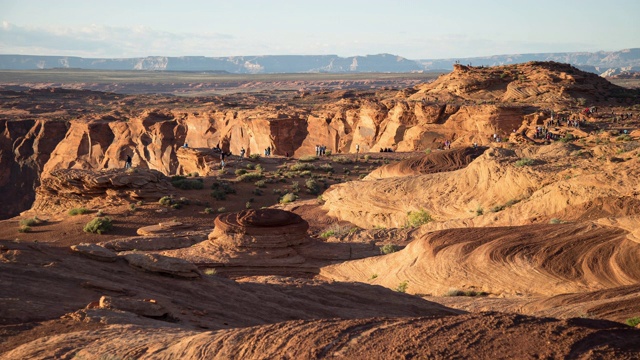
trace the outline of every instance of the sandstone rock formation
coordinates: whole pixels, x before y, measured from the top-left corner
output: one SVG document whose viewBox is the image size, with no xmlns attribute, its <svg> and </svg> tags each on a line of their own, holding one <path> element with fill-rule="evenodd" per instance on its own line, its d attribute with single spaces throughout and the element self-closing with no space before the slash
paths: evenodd
<svg viewBox="0 0 640 360">
<path fill-rule="evenodd" d="M 265 148 L 271 147 L 275 155 L 288 154 L 298 156 L 313 154 L 315 145 L 322 144 L 334 153 L 354 153 L 357 145 L 363 153 L 389 147 L 397 151 L 436 149 L 447 139 L 456 144 L 488 144 L 493 133 L 505 138 L 514 130 L 526 132 L 549 116 L 548 109 L 560 110 L 581 98 L 596 104 L 614 97 L 632 98 L 636 94 L 615 86 L 603 79 L 563 64 L 534 62 L 525 64 L 488 68 L 457 66 L 454 71 L 431 84 L 420 85 L 407 91 L 348 92 L 342 91 L 313 93 L 302 98 L 297 93 L 277 100 L 273 105 L 264 104 L 264 99 L 254 95 L 231 95 L 191 100 L 145 96 L 133 98 L 116 94 L 54 89 L 0 92 L 1 98 L 9 103 L 4 110 L 13 120 L 1 120 L 4 133 L 0 165 L 12 170 L 0 178 L 0 188 L 16 194 L 14 199 L 28 202 L 5 210 L 27 209 L 40 176 L 63 168 L 102 170 L 122 167 L 127 156 L 133 157 L 133 167 L 155 169 L 167 174 L 195 172 L 208 173 L 218 163 L 209 150 L 216 146 L 237 155 L 242 147 L 250 154 L 261 154 Z M 89 105 L 96 111 L 79 111 Z M 107 107 L 96 107 L 96 103 L 107 103 Z M 184 143 L 195 150 L 182 149 Z M 63 115 L 71 120 L 57 121 Z M 35 121 L 36 115 L 47 120 Z"/>
<path fill-rule="evenodd" d="M 115 252 L 104 247 L 96 244 L 80 244 L 71 246 L 72 250 L 79 253 L 84 256 L 100 261 L 113 262 L 117 260 L 117 255 Z"/>
<path fill-rule="evenodd" d="M 120 255 L 133 267 L 146 271 L 183 278 L 198 278 L 200 275 L 196 266 L 189 262 L 182 259 L 155 254 L 129 252 Z"/>
<path fill-rule="evenodd" d="M 161 197 L 167 194 L 173 188 L 166 176 L 155 170 L 138 169 L 126 171 L 122 169 L 113 169 L 96 172 L 88 170 L 72 169 L 68 170 L 63 169 L 52 172 L 42 179 L 42 183 L 37 191 L 36 200 L 33 206 L 34 211 L 45 213 L 61 209 L 83 206 L 95 199 L 116 201 L 123 200 L 141 200 L 156 201 Z"/>
</svg>

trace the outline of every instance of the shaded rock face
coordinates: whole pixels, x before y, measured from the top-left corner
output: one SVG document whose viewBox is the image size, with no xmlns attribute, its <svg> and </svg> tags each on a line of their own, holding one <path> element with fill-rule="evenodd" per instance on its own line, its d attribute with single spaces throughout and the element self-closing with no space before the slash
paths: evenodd
<svg viewBox="0 0 640 360">
<path fill-rule="evenodd" d="M 61 169 L 53 172 L 43 179 L 41 185 L 37 190 L 36 199 L 33 205 L 34 210 L 45 213 L 61 207 L 67 208 L 82 205 L 96 198 L 151 200 L 155 201 L 173 188 L 168 178 L 158 171 L 152 170 L 136 169 L 132 171 L 127 171 L 120 169 L 114 169 L 98 172 L 76 169 Z"/>
</svg>

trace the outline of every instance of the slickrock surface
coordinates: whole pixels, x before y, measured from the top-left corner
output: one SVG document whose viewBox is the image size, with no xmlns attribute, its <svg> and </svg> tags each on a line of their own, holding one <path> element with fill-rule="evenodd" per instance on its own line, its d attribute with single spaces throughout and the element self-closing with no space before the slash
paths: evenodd
<svg viewBox="0 0 640 360">
<path fill-rule="evenodd" d="M 72 250 L 79 253 L 84 256 L 100 261 L 113 262 L 117 260 L 117 254 L 113 251 L 105 247 L 95 244 L 80 244 L 71 246 Z"/>
<path fill-rule="evenodd" d="M 184 278 L 196 278 L 200 276 L 197 267 L 191 263 L 182 259 L 155 254 L 130 252 L 121 254 L 121 255 L 132 267 L 155 273 L 156 273 Z"/>
</svg>

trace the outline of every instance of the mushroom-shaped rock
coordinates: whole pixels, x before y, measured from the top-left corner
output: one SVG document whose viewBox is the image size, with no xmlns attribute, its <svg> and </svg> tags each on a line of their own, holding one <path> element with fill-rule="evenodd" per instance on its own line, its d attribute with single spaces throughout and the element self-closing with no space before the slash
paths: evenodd
<svg viewBox="0 0 640 360">
<path fill-rule="evenodd" d="M 306 233 L 309 227 L 308 223 L 298 215 L 288 211 L 276 209 L 251 209 L 234 213 L 222 214 L 215 219 L 215 229 L 209 236 L 209 240 L 219 244 L 224 244 L 236 247 L 247 248 L 284 248 L 304 243 L 306 239 Z"/>
<path fill-rule="evenodd" d="M 188 278 L 196 278 L 200 276 L 197 267 L 192 263 L 182 259 L 155 254 L 130 252 L 122 255 L 128 263 L 132 266 L 143 270 L 172 276 Z"/>
<path fill-rule="evenodd" d="M 82 255 L 95 260 L 106 262 L 114 262 L 117 258 L 117 254 L 113 251 L 106 248 L 102 246 L 95 244 L 82 243 L 82 244 L 75 245 L 71 246 L 72 250 Z"/>
<path fill-rule="evenodd" d="M 141 316 L 150 317 L 161 317 L 169 314 L 168 310 L 154 300 L 147 300 L 124 298 L 116 298 L 109 296 L 101 296 L 99 303 L 99 308 L 116 309 L 131 312 Z"/>
</svg>

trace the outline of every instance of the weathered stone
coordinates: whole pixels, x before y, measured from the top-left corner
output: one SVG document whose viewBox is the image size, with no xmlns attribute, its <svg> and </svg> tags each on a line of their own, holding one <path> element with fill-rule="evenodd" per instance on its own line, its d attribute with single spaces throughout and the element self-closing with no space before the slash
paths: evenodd
<svg viewBox="0 0 640 360">
<path fill-rule="evenodd" d="M 172 276 L 188 278 L 196 278 L 200 276 L 200 274 L 196 266 L 188 261 L 177 258 L 154 254 L 131 252 L 122 255 L 131 266 L 147 271 Z"/>
<path fill-rule="evenodd" d="M 196 235 L 192 236 L 183 236 L 179 237 L 165 236 L 143 236 L 122 238 L 100 243 L 98 244 L 104 247 L 118 252 L 123 251 L 139 250 L 142 251 L 152 251 L 174 249 L 188 247 L 198 242 L 206 239 L 206 236 L 200 235 Z"/>
<path fill-rule="evenodd" d="M 179 230 L 187 229 L 192 227 L 191 225 L 180 222 L 174 221 L 160 223 L 156 225 L 146 226 L 138 229 L 136 234 L 143 236 L 156 236 L 165 234 L 172 234 Z"/>
<path fill-rule="evenodd" d="M 117 255 L 115 252 L 97 244 L 92 244 L 85 243 L 71 246 L 72 250 L 81 254 L 82 255 L 95 260 L 107 262 L 113 262 L 117 260 Z"/>
<path fill-rule="evenodd" d="M 109 296 L 101 296 L 99 303 L 100 308 L 116 309 L 130 312 L 147 317 L 161 317 L 169 314 L 168 310 L 159 304 L 154 300 L 144 300 L 128 298 L 117 298 Z"/>
</svg>

